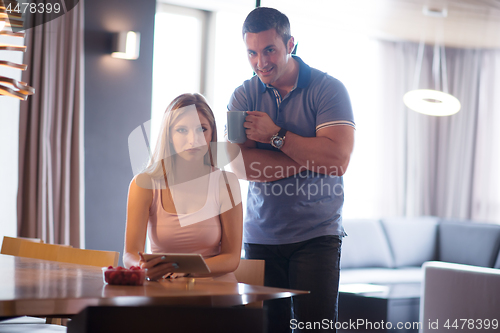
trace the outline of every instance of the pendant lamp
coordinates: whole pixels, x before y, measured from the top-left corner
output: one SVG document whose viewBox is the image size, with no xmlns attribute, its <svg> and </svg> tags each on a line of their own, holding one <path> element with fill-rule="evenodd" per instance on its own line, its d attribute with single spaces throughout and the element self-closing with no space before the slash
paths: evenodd
<svg viewBox="0 0 500 333">
<path fill-rule="evenodd" d="M 0 36 L 7 36 L 24 38 L 24 33 L 10 31 L 12 27 L 23 28 L 23 22 L 22 15 L 12 10 L 8 11 L 7 8 L 15 8 L 18 3 L 17 1 L 9 0 L 0 0 Z M 27 83 L 3 76 L 0 76 L 0 95 L 16 98 L 22 100 L 26 100 L 28 96 L 34 94 L 35 89 L 29 86 Z M 0 44 L 0 51 L 11 51 L 26 52 L 26 46 L 5 44 Z M 0 66 L 3 66 L 15 69 L 26 70 L 28 65 L 14 63 L 9 61 L 0 60 Z"/>
<path fill-rule="evenodd" d="M 460 101 L 454 96 L 448 93 L 448 87 L 445 48 L 437 43 L 434 44 L 432 71 L 435 90 L 429 89 L 418 89 L 420 81 L 425 45 L 423 39 L 419 45 L 417 59 L 417 63 L 414 75 L 414 89 L 406 93 L 403 98 L 404 104 L 412 110 L 426 115 L 437 116 L 450 116 L 460 111 L 461 105 Z"/>
</svg>

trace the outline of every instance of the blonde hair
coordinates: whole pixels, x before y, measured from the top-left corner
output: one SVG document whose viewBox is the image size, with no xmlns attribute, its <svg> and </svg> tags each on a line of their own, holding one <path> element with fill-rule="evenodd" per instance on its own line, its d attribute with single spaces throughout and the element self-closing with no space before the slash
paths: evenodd
<svg viewBox="0 0 500 333">
<path fill-rule="evenodd" d="M 191 109 L 190 106 L 194 107 L 197 111 L 207 118 L 212 130 L 211 142 L 217 142 L 217 132 L 214 114 L 203 95 L 196 93 L 186 93 L 177 97 L 170 103 L 165 112 L 161 123 L 161 127 L 156 146 L 147 166 L 143 172 L 148 174 L 153 178 L 158 178 L 163 177 L 163 172 L 162 159 L 164 162 L 167 175 L 173 170 L 173 159 L 175 156 L 175 151 L 170 141 L 171 131 L 171 127 L 183 113 Z M 216 145 L 209 145 L 208 151 L 204 158 L 204 163 L 208 165 L 215 166 L 214 157 L 216 153 L 211 147 Z"/>
</svg>

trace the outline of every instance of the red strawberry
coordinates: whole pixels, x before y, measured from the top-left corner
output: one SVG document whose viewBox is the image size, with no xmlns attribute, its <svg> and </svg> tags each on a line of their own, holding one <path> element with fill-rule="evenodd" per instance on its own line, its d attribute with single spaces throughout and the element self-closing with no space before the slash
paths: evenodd
<svg viewBox="0 0 500 333">
<path fill-rule="evenodd" d="M 111 283 L 114 283 L 119 275 L 120 275 L 120 273 L 116 271 L 111 271 L 108 278 Z"/>
<path fill-rule="evenodd" d="M 132 273 L 129 278 L 130 282 L 134 285 L 136 285 L 139 280 L 139 276 L 136 274 Z"/>
<path fill-rule="evenodd" d="M 122 272 L 114 272 L 117 273 L 114 278 L 113 280 L 113 284 L 114 284 L 118 285 L 122 283 L 123 278 L 122 274 L 119 274 Z"/>
</svg>

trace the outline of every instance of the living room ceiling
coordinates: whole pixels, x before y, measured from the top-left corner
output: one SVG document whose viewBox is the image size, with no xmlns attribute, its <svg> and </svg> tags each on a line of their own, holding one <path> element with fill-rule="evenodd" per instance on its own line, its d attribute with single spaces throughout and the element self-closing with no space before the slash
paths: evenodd
<svg viewBox="0 0 500 333">
<path fill-rule="evenodd" d="M 263 5 L 267 5 L 282 9 L 285 13 L 292 11 L 304 20 L 313 18 L 312 23 L 319 25 L 326 25 L 334 31 L 343 30 L 357 31 L 374 37 L 391 40 L 405 40 L 419 42 L 423 40 L 428 43 L 441 43 L 447 46 L 466 48 L 500 48 L 500 0 L 306 0 L 287 0 L 286 5 L 278 7 L 284 0 L 262 0 Z"/>
<path fill-rule="evenodd" d="M 468 48 L 500 48 L 500 1 L 496 0 L 378 0 L 376 1 L 359 1 L 372 7 L 374 15 L 369 15 L 366 20 L 367 26 L 376 35 L 390 39 L 409 40 L 418 42 L 423 39 L 428 43 L 440 42 L 448 46 Z"/>
<path fill-rule="evenodd" d="M 287 14 L 316 25 L 337 31 L 347 30 L 356 31 L 378 38 L 393 40 L 406 40 L 418 42 L 423 40 L 428 43 L 438 42 L 450 47 L 473 48 L 500 48 L 500 0 L 261 0 L 261 5 L 276 8 Z M 229 9 L 240 9 L 246 12 L 254 5 L 255 0 L 158 0 L 167 3 L 210 10 Z M 446 17 L 439 17 L 440 12 L 446 13 Z"/>
</svg>

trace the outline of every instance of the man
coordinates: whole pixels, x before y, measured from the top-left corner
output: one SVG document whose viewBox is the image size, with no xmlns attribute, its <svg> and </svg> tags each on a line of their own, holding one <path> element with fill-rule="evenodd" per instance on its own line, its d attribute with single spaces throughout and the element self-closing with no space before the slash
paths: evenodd
<svg viewBox="0 0 500 333">
<path fill-rule="evenodd" d="M 247 142 L 240 145 L 245 168 L 234 170 L 238 178 L 250 180 L 244 229 L 244 247 L 247 259 L 265 259 L 265 282 L 267 286 L 309 290 L 310 294 L 287 299 L 269 301 L 264 304 L 268 314 L 268 332 L 275 333 L 310 327 L 318 331 L 334 331 L 337 311 L 338 286 L 341 242 L 344 235 L 341 219 L 343 200 L 343 189 L 342 176 L 348 165 L 354 142 L 354 124 L 351 106 L 347 92 L 341 82 L 326 74 L 308 66 L 299 58 L 291 54 L 294 47 L 294 39 L 291 35 L 288 18 L 276 9 L 260 7 L 248 14 L 243 26 L 243 38 L 247 49 L 249 61 L 256 75 L 236 89 L 230 99 L 228 110 L 249 111 L 245 123 Z"/>
</svg>

